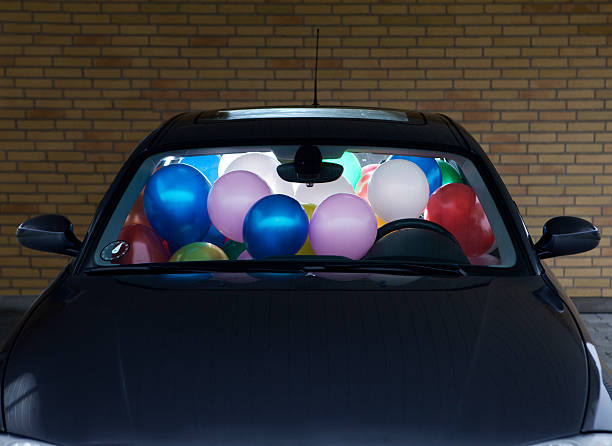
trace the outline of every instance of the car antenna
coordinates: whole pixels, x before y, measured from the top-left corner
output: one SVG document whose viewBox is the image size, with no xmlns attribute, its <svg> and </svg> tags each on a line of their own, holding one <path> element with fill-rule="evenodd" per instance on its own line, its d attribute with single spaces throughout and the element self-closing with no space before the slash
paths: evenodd
<svg viewBox="0 0 612 446">
<path fill-rule="evenodd" d="M 314 79 L 314 98 L 312 106 L 316 107 L 320 106 L 317 100 L 317 80 L 318 58 L 319 36 L 319 28 L 317 28 L 316 39 L 316 49 L 315 58 Z"/>
</svg>

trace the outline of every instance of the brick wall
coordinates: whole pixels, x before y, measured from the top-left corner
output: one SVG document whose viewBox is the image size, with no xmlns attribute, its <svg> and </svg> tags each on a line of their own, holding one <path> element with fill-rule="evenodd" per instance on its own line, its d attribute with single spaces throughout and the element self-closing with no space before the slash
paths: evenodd
<svg viewBox="0 0 612 446">
<path fill-rule="evenodd" d="M 0 1 L 0 294 L 37 294 L 67 260 L 18 247 L 13 233 L 21 220 L 42 213 L 65 213 L 75 224 L 77 233 L 82 236 L 106 187 L 136 142 L 164 120 L 181 111 L 225 107 L 310 104 L 314 26 L 321 29 L 319 87 L 321 104 L 375 106 L 445 112 L 464 124 L 486 148 L 516 200 L 535 239 L 540 236 L 542 222 L 554 215 L 579 215 L 596 223 L 603 233 L 601 247 L 587 254 L 550 261 L 572 296 L 611 296 L 612 246 L 612 2 L 570 1 L 539 2 L 462 0 L 409 2 L 327 1 L 135 1 Z"/>
</svg>

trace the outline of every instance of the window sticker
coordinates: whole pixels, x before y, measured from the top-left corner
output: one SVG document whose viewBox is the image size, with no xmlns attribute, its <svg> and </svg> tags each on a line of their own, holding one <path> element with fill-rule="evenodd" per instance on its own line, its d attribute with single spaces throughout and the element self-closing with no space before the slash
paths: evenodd
<svg viewBox="0 0 612 446">
<path fill-rule="evenodd" d="M 100 253 L 101 258 L 106 261 L 115 261 L 119 259 L 128 253 L 130 246 L 129 242 L 122 240 L 117 240 L 110 243 L 104 247 Z"/>
</svg>

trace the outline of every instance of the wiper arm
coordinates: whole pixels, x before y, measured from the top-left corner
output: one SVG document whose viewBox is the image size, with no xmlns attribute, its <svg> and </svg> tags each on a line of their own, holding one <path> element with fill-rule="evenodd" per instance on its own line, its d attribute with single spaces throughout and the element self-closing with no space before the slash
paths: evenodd
<svg viewBox="0 0 612 446">
<path fill-rule="evenodd" d="M 431 265 L 416 263 L 379 261 L 362 261 L 360 262 L 334 263 L 327 263 L 320 265 L 305 266 L 304 270 L 310 272 L 322 271 L 333 272 L 366 272 L 388 274 L 398 274 L 402 275 L 406 274 L 425 275 L 433 274 L 436 275 L 467 276 L 467 272 L 457 265 L 452 264 L 446 265 Z"/>
<path fill-rule="evenodd" d="M 187 262 L 144 264 L 124 265 L 93 267 L 85 269 L 86 273 L 95 275 L 118 274 L 153 274 L 176 273 L 180 274 L 214 272 L 258 272 L 285 273 L 306 272 L 301 264 L 289 262 L 249 261 L 203 261 L 201 262 Z"/>
<path fill-rule="evenodd" d="M 392 262 L 380 260 L 353 261 L 347 260 L 332 260 L 324 261 L 312 259 L 291 259 L 284 260 L 226 261 L 209 261 L 144 264 L 91 267 L 84 271 L 89 274 L 99 275 L 114 274 L 151 274 L 176 273 L 180 274 L 212 272 L 251 272 L 274 273 L 292 273 L 301 272 L 305 273 L 330 272 L 362 272 L 406 275 L 404 274 L 427 275 L 466 276 L 466 272 L 461 267 L 453 264 L 445 265 L 402 262 Z"/>
</svg>

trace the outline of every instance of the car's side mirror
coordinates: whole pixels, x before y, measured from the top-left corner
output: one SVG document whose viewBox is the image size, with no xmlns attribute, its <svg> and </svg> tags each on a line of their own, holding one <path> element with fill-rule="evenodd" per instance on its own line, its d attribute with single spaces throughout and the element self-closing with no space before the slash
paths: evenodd
<svg viewBox="0 0 612 446">
<path fill-rule="evenodd" d="M 34 217 L 24 222 L 19 227 L 16 235 L 20 244 L 25 247 L 37 250 L 75 256 L 80 252 L 81 243 L 73 232 L 73 227 L 69 219 L 61 215 L 51 214 Z"/>
<path fill-rule="evenodd" d="M 551 219 L 546 222 L 543 228 L 543 235 L 535 245 L 536 252 L 539 258 L 544 259 L 558 256 L 574 254 L 588 251 L 598 246 L 601 237 L 598 229 L 592 224 L 584 219 L 568 216 L 559 216 Z"/>
</svg>

